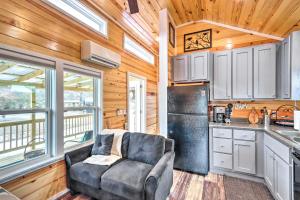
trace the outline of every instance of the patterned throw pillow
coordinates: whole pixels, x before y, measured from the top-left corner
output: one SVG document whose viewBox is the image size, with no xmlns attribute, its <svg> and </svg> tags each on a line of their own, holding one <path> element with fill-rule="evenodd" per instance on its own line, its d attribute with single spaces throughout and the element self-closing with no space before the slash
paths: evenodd
<svg viewBox="0 0 300 200">
<path fill-rule="evenodd" d="M 102 135 L 98 134 L 96 138 L 96 140 L 93 146 L 92 151 L 92 155 L 110 155 L 111 153 L 112 143 L 113 145 L 114 134 L 110 134 Z"/>
</svg>

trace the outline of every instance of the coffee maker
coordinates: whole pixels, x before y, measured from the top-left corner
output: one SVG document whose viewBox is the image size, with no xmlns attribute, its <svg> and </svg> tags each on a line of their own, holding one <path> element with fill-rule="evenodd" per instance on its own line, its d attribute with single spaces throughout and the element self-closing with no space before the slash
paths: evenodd
<svg viewBox="0 0 300 200">
<path fill-rule="evenodd" d="M 224 123 L 225 121 L 225 107 L 223 106 L 214 106 L 213 109 L 213 121 L 217 123 Z"/>
</svg>

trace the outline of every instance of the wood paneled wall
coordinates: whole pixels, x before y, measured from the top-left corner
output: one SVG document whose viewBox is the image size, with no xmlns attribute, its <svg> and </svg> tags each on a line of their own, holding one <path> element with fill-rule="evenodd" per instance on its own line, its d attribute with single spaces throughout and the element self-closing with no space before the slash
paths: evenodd
<svg viewBox="0 0 300 200">
<path fill-rule="evenodd" d="M 64 161 L 60 161 L 54 164 L 53 164 L 41 169 L 27 175 L 25 175 L 7 183 L 2 185 L 1 186 L 9 191 L 21 199 L 26 200 L 45 200 L 53 196 L 66 189 L 66 167 Z"/>
<path fill-rule="evenodd" d="M 6 44 L 25 49 L 60 58 L 99 69 L 104 71 L 104 128 L 124 128 L 124 125 L 127 120 L 127 116 L 117 116 L 116 109 L 127 109 L 127 72 L 132 72 L 147 78 L 147 133 L 157 133 L 158 114 L 157 113 L 157 74 L 158 68 L 157 63 L 157 56 L 155 56 L 155 65 L 151 65 L 146 62 L 123 50 L 123 40 L 124 30 L 113 22 L 108 19 L 108 38 L 105 38 L 75 22 L 71 19 L 55 10 L 39 0 L 1 0 L 0 9 L 0 43 Z M 63 162 L 59 162 L 36 172 L 22 177 L 3 185 L 6 188 L 21 198 L 28 199 L 43 200 L 61 191 L 66 188 L 65 177 L 65 167 Z M 121 54 L 122 61 L 120 69 L 111 69 L 80 61 L 80 44 L 82 40 L 91 40 Z"/>
<path fill-rule="evenodd" d="M 211 24 L 200 22 L 202 23 L 195 23 L 184 26 L 176 29 L 176 53 L 179 54 L 183 54 L 184 52 L 184 34 L 191 33 L 199 31 L 208 29 L 212 29 L 212 49 L 209 49 L 210 51 L 223 50 L 225 49 L 227 43 L 230 42 L 233 44 L 233 48 L 243 47 L 253 45 L 261 44 L 265 43 L 276 42 L 275 40 L 255 35 L 230 29 L 223 27 Z"/>
<path fill-rule="evenodd" d="M 108 37 L 107 39 L 75 22 L 73 20 L 47 5 L 41 1 L 37 0 L 25 1 L 27 0 L 2 0 L 0 8 L 0 42 L 6 44 L 30 50 L 82 64 L 104 70 L 104 126 L 111 128 L 123 128 L 126 121 L 126 116 L 116 116 L 116 109 L 127 109 L 127 79 L 126 72 L 132 72 L 147 77 L 147 130 L 152 133 L 156 132 L 157 126 L 157 65 L 151 65 L 123 50 L 123 39 L 124 31 L 114 23 L 108 20 Z M 122 63 L 120 69 L 109 69 L 80 61 L 80 41 L 89 39 L 95 42 L 113 50 L 121 54 L 122 58 Z M 157 56 L 155 56 L 156 62 L 157 63 Z"/>
</svg>

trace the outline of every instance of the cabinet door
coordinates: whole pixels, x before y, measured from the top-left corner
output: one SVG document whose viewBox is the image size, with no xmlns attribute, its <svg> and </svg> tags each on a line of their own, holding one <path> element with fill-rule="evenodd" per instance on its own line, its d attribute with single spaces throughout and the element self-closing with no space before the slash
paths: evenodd
<svg viewBox="0 0 300 200">
<path fill-rule="evenodd" d="M 266 184 L 272 193 L 273 193 L 275 189 L 275 185 L 274 183 L 275 179 L 274 172 L 275 164 L 275 160 L 274 153 L 266 146 L 264 146 L 264 177 Z"/>
<path fill-rule="evenodd" d="M 233 50 L 233 58 L 232 85 L 232 97 L 236 99 L 249 99 L 253 98 L 253 48 L 244 48 L 240 49 L 237 49 Z"/>
<path fill-rule="evenodd" d="M 189 55 L 180 55 L 182 56 L 177 56 L 173 58 L 173 78 L 174 82 L 184 82 L 189 80 L 188 76 L 189 60 Z"/>
<path fill-rule="evenodd" d="M 255 165 L 256 167 L 255 156 L 255 142 L 245 141 L 234 140 L 234 170 L 237 171 L 246 173 L 255 174 L 256 170 Z"/>
<path fill-rule="evenodd" d="M 213 84 L 213 98 L 216 99 L 231 99 L 231 65 L 232 61 L 231 56 L 231 51 L 224 51 L 222 52 L 218 52 L 214 54 L 214 73 L 213 71 L 214 76 L 213 79 L 214 79 Z"/>
<path fill-rule="evenodd" d="M 280 70 L 281 78 L 281 92 L 282 92 L 281 96 L 283 99 L 287 99 L 291 98 L 291 77 L 290 52 L 290 46 L 289 37 L 282 42 L 281 49 L 281 72 Z"/>
<path fill-rule="evenodd" d="M 191 81 L 208 80 L 208 52 L 201 52 L 199 53 L 195 53 L 191 54 L 191 60 L 190 69 Z"/>
<path fill-rule="evenodd" d="M 266 44 L 268 45 L 263 45 L 255 47 L 254 50 L 254 98 L 262 98 L 260 99 L 275 98 L 276 96 L 276 45 L 274 44 Z"/>
<path fill-rule="evenodd" d="M 279 157 L 275 155 L 275 193 L 276 199 L 281 200 L 290 200 L 291 198 L 291 189 L 290 191 L 292 181 L 290 177 L 290 166 L 284 161 Z"/>
</svg>

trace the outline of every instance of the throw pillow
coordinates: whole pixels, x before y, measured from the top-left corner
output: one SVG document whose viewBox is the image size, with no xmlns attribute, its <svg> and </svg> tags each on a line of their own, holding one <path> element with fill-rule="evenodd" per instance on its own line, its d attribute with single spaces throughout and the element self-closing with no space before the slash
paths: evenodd
<svg viewBox="0 0 300 200">
<path fill-rule="evenodd" d="M 98 134 L 96 138 L 96 140 L 93 146 L 91 154 L 94 155 L 110 155 L 111 153 L 112 143 L 113 145 L 114 134 L 108 134 L 104 135 Z"/>
</svg>

